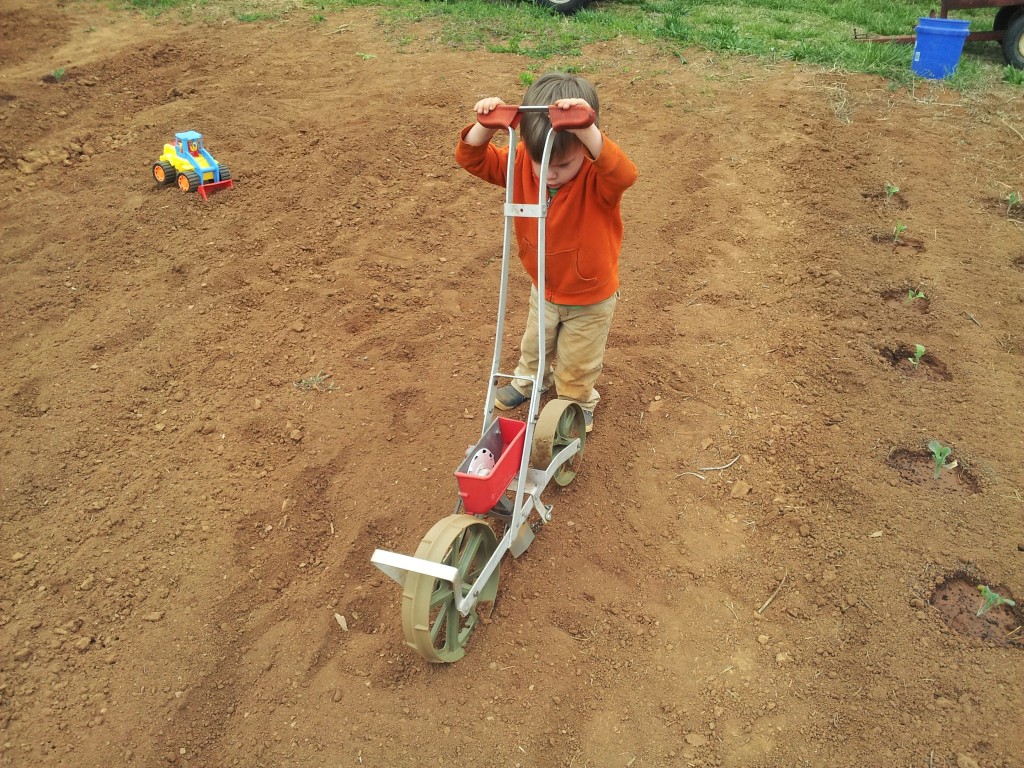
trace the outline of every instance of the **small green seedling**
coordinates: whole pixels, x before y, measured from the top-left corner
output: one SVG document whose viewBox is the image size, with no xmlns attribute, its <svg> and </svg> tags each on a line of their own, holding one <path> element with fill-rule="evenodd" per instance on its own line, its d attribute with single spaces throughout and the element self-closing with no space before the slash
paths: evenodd
<svg viewBox="0 0 1024 768">
<path fill-rule="evenodd" d="M 59 68 L 49 73 L 55 82 L 60 83 L 64 76 L 65 72 L 65 68 Z"/>
<path fill-rule="evenodd" d="M 916 368 L 918 367 L 921 360 L 927 351 L 923 344 L 915 344 L 914 353 L 913 357 L 908 357 L 907 360 Z"/>
<path fill-rule="evenodd" d="M 927 299 L 925 293 L 919 290 L 912 289 L 908 289 L 908 293 L 906 301 L 908 303 L 912 302 L 916 299 Z"/>
<path fill-rule="evenodd" d="M 945 446 L 934 440 L 928 443 L 928 447 L 933 457 L 935 467 L 933 475 L 933 479 L 939 479 L 943 470 L 956 468 L 958 461 L 946 462 L 952 451 L 951 447 Z"/>
<path fill-rule="evenodd" d="M 1007 216 L 1011 213 L 1014 207 L 1020 206 L 1024 199 L 1019 191 L 1012 191 L 1007 196 Z"/>
<path fill-rule="evenodd" d="M 377 58 L 376 54 L 372 54 L 363 52 L 358 52 L 355 54 L 363 60 L 371 60 Z"/>
<path fill-rule="evenodd" d="M 319 373 L 300 380 L 294 383 L 295 387 L 301 391 L 307 392 L 313 390 L 320 392 L 329 392 L 333 391 L 337 388 L 335 384 L 327 381 L 332 375 L 321 371 Z"/>
<path fill-rule="evenodd" d="M 886 200 L 891 200 L 895 195 L 899 193 L 900 189 L 899 187 L 891 182 L 886 182 L 885 186 L 885 190 Z"/>
<path fill-rule="evenodd" d="M 898 243 L 901 236 L 908 229 L 907 225 L 906 225 L 901 222 L 897 222 L 894 229 L 893 234 L 893 239 L 894 243 Z"/>
<path fill-rule="evenodd" d="M 535 77 L 534 73 L 528 71 L 524 71 L 519 74 L 519 78 L 520 82 L 523 87 L 527 88 L 533 84 Z"/>
<path fill-rule="evenodd" d="M 1012 607 L 1016 605 L 1015 601 L 1003 597 L 997 593 L 989 589 L 988 585 L 979 585 L 978 589 L 981 593 L 983 599 L 983 603 L 976 612 L 976 616 L 980 617 L 989 610 L 994 607 L 1000 605 L 1007 605 Z"/>
</svg>

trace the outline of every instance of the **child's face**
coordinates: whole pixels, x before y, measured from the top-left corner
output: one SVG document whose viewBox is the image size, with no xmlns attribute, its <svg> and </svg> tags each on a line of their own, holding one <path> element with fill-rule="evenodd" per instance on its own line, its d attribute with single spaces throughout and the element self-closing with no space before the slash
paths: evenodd
<svg viewBox="0 0 1024 768">
<path fill-rule="evenodd" d="M 574 147 L 560 157 L 551 159 L 548 166 L 546 184 L 548 188 L 557 189 L 575 178 L 580 171 L 586 156 L 586 152 L 582 144 Z M 540 163 L 532 160 L 533 172 L 535 177 L 540 178 Z"/>
</svg>

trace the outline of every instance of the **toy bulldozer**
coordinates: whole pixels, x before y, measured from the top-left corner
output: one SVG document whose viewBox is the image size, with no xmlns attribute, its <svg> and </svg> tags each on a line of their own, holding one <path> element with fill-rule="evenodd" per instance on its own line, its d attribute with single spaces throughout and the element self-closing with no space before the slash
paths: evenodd
<svg viewBox="0 0 1024 768">
<path fill-rule="evenodd" d="M 202 134 L 194 131 L 188 131 L 175 134 L 174 144 L 165 144 L 163 153 L 152 167 L 153 176 L 158 184 L 167 184 L 176 183 L 179 189 L 184 192 L 197 191 L 205 201 L 209 194 L 218 190 L 234 186 L 229 168 L 217 162 L 209 151 L 204 147 Z"/>
</svg>

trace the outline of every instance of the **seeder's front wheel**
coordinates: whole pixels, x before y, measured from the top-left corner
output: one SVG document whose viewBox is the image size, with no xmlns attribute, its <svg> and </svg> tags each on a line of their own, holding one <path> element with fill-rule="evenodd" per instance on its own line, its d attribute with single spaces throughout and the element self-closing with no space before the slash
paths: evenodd
<svg viewBox="0 0 1024 768">
<path fill-rule="evenodd" d="M 586 426 L 583 411 L 579 404 L 566 400 L 557 399 L 549 401 L 541 412 L 535 429 L 530 465 L 537 469 L 546 469 L 555 455 L 576 439 L 580 439 L 580 447 L 576 454 L 560 466 L 553 477 L 554 481 L 560 486 L 566 486 L 574 479 L 581 465 L 586 439 Z"/>
<path fill-rule="evenodd" d="M 476 607 L 464 618 L 457 609 L 457 600 L 469 593 L 476 584 L 480 572 L 497 548 L 495 533 L 486 522 L 470 515 L 453 515 L 438 521 L 423 538 L 414 557 L 456 567 L 461 581 L 461 595 L 455 595 L 450 582 L 411 572 L 406 579 L 402 602 L 403 633 L 407 644 L 430 662 L 455 662 L 464 655 L 466 645 L 479 620 Z M 499 575 L 497 568 L 481 590 L 477 604 L 494 602 L 497 592 Z"/>
</svg>

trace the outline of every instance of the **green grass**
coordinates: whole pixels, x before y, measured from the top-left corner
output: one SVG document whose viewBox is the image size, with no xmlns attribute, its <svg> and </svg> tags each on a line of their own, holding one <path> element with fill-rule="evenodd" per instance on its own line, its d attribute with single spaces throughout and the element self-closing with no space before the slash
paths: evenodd
<svg viewBox="0 0 1024 768">
<path fill-rule="evenodd" d="M 357 6 L 375 8 L 397 36 L 407 36 L 411 24 L 428 20 L 436 24 L 445 44 L 458 49 L 482 49 L 540 59 L 580 57 L 586 44 L 623 37 L 659 46 L 664 52 L 680 54 L 687 47 L 757 57 L 767 61 L 793 60 L 832 69 L 875 74 L 900 83 L 911 82 L 911 45 L 858 42 L 853 35 L 911 35 L 918 18 L 938 5 L 930 0 L 731 0 L 604 0 L 568 18 L 537 7 L 531 0 L 122 0 L 127 6 L 155 14 L 175 9 L 187 16 L 218 13 L 246 22 L 278 18 L 294 10 L 320 15 Z M 953 87 L 968 90 L 1002 84 L 1019 87 L 1024 79 L 1008 71 L 997 42 L 969 43 L 956 74 L 947 82 Z M 956 17 L 970 19 L 974 30 L 991 30 L 996 8 L 955 12 Z"/>
<path fill-rule="evenodd" d="M 183 2 L 180 0 L 127 0 L 125 5 L 139 10 L 153 12 L 157 13 L 183 7 L 192 4 Z"/>
<path fill-rule="evenodd" d="M 291 11 L 299 10 L 322 9 L 325 4 L 300 0 L 119 0 L 120 5 L 154 16 L 173 11 L 178 13 L 185 21 L 208 18 L 231 18 L 243 23 L 254 23 L 281 19 Z"/>
</svg>

